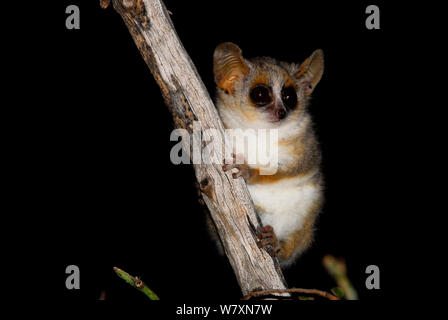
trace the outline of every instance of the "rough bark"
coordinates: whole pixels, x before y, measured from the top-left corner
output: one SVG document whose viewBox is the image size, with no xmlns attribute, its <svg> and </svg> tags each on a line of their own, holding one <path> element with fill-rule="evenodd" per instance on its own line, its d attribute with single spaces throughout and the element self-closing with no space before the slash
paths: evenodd
<svg viewBox="0 0 448 320">
<path fill-rule="evenodd" d="M 219 139 L 223 140 L 224 128 L 216 109 L 195 67 L 179 39 L 162 0 L 112 0 L 114 9 L 121 15 L 140 52 L 160 87 L 165 102 L 173 116 L 175 127 L 186 129 L 191 135 L 194 123 L 200 127 L 204 139 L 215 151 L 221 147 Z M 277 262 L 270 257 L 265 251 L 258 248 L 254 234 L 248 220 L 257 228 L 259 223 L 249 194 L 243 178 L 233 179 L 230 172 L 223 172 L 221 164 L 194 164 L 195 173 L 205 202 L 209 209 L 225 250 L 243 294 L 246 295 L 253 291 L 285 288 L 285 283 Z M 205 129 L 217 129 L 218 137 L 211 140 Z M 212 157 L 219 156 L 215 153 Z"/>
</svg>

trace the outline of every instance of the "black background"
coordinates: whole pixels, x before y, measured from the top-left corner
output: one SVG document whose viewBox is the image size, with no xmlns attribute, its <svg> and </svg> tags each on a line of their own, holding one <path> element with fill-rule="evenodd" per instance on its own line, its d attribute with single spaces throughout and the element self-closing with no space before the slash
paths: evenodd
<svg viewBox="0 0 448 320">
<path fill-rule="evenodd" d="M 111 267 L 116 266 L 141 277 L 163 300 L 190 301 L 220 301 L 240 298 L 240 292 L 231 268 L 225 258 L 219 256 L 205 229 L 201 208 L 197 200 L 192 166 L 171 164 L 169 156 L 173 143 L 168 140 L 173 127 L 171 115 L 163 102 L 160 91 L 120 17 L 111 7 L 102 11 L 97 1 L 60 1 L 45 10 L 45 19 L 35 14 L 36 44 L 30 46 L 39 69 L 23 80 L 34 84 L 36 102 L 27 114 L 34 125 L 28 137 L 29 145 L 27 168 L 31 178 L 28 185 L 34 196 L 27 201 L 37 212 L 32 221 L 39 224 L 39 243 L 30 261 L 40 259 L 49 273 L 46 284 L 52 297 L 69 301 L 96 300 L 103 289 L 110 301 L 145 301 L 145 297 L 116 277 Z M 400 149 L 399 129 L 396 117 L 400 112 L 392 75 L 399 72 L 393 66 L 400 51 L 401 30 L 393 23 L 394 11 L 382 2 L 345 1 L 336 3 L 277 1 L 171 1 L 165 1 L 179 36 L 211 94 L 215 92 L 212 71 L 212 57 L 215 46 L 227 40 L 238 44 L 246 57 L 267 56 L 290 62 L 301 62 L 317 48 L 323 49 L 325 56 L 324 76 L 314 93 L 310 109 L 323 152 L 323 171 L 326 179 L 325 206 L 318 222 L 315 243 L 285 275 L 289 286 L 328 290 L 336 285 L 321 265 L 322 258 L 326 253 L 345 258 L 349 276 L 363 301 L 391 297 L 395 279 L 391 270 L 400 267 L 396 249 L 400 240 L 393 230 L 392 220 L 399 215 L 396 191 L 400 163 L 394 158 Z M 370 3 L 379 5 L 381 12 L 381 30 L 367 30 L 365 26 L 365 9 Z M 81 290 L 65 289 L 65 267 L 71 264 L 79 265 L 81 272 Z M 381 290 L 365 289 L 365 268 L 373 263 L 381 269 Z M 67 30 L 65 9 L 68 4 L 77 4 L 81 12 L 81 30 Z"/>
</svg>

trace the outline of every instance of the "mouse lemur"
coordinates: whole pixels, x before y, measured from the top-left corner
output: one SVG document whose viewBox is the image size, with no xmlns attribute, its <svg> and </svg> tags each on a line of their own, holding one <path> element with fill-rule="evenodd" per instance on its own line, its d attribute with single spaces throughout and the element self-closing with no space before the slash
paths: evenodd
<svg viewBox="0 0 448 320">
<path fill-rule="evenodd" d="M 266 248 L 271 255 L 276 253 L 282 267 L 290 265 L 312 243 L 314 223 L 323 203 L 323 180 L 320 169 L 321 153 L 313 130 L 312 121 L 307 110 L 310 96 L 323 75 L 324 62 L 322 50 L 317 50 L 301 64 L 281 62 L 267 57 L 259 57 L 245 60 L 239 47 L 232 43 L 221 43 L 214 51 L 214 75 L 217 86 L 217 97 L 216 102 L 219 113 L 226 128 L 237 129 L 278 129 L 278 169 L 274 175 L 261 175 L 259 164 L 224 164 L 224 170 L 239 169 L 232 174 L 234 178 L 242 176 L 245 180 L 256 209 L 264 226 L 257 234 L 260 247 Z M 211 221 L 210 228 L 214 229 Z"/>
</svg>

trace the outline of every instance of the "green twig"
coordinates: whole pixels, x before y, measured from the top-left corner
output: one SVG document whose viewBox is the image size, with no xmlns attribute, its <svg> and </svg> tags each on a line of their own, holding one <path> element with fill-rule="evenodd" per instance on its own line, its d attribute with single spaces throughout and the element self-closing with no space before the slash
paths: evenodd
<svg viewBox="0 0 448 320">
<path fill-rule="evenodd" d="M 137 277 L 132 276 L 126 272 L 116 267 L 113 268 L 117 275 L 126 282 L 146 295 L 150 300 L 160 300 L 158 296 L 148 287 L 144 284 L 144 282 Z"/>
<path fill-rule="evenodd" d="M 358 296 L 356 291 L 347 276 L 347 268 L 344 259 L 338 259 L 331 255 L 326 255 L 323 259 L 323 264 L 327 271 L 333 278 L 342 292 L 338 292 L 340 293 L 336 295 L 342 295 L 348 300 L 358 300 Z"/>
</svg>

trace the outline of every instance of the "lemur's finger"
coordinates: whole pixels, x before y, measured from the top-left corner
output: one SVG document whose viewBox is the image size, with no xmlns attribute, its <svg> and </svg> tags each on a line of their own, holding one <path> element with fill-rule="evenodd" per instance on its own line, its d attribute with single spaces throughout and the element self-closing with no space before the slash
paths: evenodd
<svg viewBox="0 0 448 320">
<path fill-rule="evenodd" d="M 235 180 L 236 179 L 241 176 L 242 176 L 242 172 L 240 169 L 239 171 L 232 174 L 232 176 Z"/>
<path fill-rule="evenodd" d="M 224 164 L 222 168 L 224 170 L 222 171 L 227 171 L 237 167 L 237 165 L 235 164 Z"/>
</svg>

